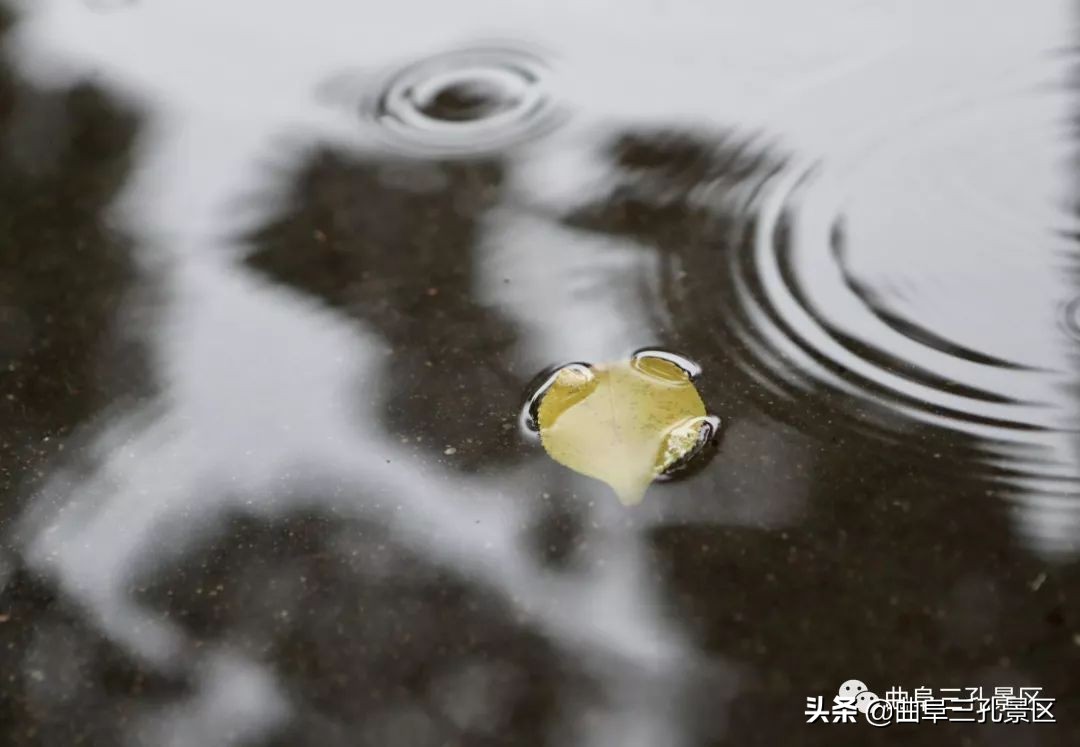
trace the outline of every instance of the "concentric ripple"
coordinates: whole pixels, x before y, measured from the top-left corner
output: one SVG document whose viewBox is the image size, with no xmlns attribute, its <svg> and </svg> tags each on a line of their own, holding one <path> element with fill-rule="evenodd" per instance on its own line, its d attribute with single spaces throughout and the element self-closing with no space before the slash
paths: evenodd
<svg viewBox="0 0 1080 747">
<path fill-rule="evenodd" d="M 506 148 L 541 134 L 555 123 L 558 114 L 551 95 L 551 73 L 541 58 L 525 51 L 503 47 L 492 47 L 454 51 L 425 59 L 401 69 L 385 81 L 380 92 L 368 104 L 366 114 L 398 144 L 425 152 L 472 153 Z"/>
<path fill-rule="evenodd" d="M 1061 305 L 1059 322 L 1064 333 L 1078 342 L 1080 342 L 1080 297 L 1079 297 Z"/>
<path fill-rule="evenodd" d="M 704 206 L 724 229 L 724 248 L 708 258 L 682 252 L 674 290 L 665 293 L 674 318 L 715 318 L 730 358 L 772 403 L 786 402 L 784 413 L 820 413 L 936 470 L 955 467 L 970 476 L 981 476 L 1014 502 L 1021 535 L 1044 555 L 1080 553 L 1080 463 L 1075 372 L 1078 304 L 1069 259 L 1076 254 L 1064 200 L 1052 178 L 1054 155 L 1047 153 L 1062 137 L 1038 121 L 1012 122 L 1001 107 L 957 113 L 845 162 L 808 160 L 740 178 L 739 190 L 725 189 Z M 812 401 L 826 401 L 826 410 L 807 410 Z"/>
<path fill-rule="evenodd" d="M 1076 406 L 1068 393 L 1072 374 L 1052 366 L 1053 354 L 1040 364 L 1006 359 L 945 336 L 893 310 L 853 271 L 837 194 L 814 168 L 781 174 L 764 190 L 747 252 L 731 257 L 736 301 L 740 310 L 734 330 L 752 356 L 744 361 L 745 370 L 774 394 L 790 398 L 801 392 L 831 392 L 847 403 L 852 426 L 906 452 L 936 449 L 904 436 L 915 425 L 970 435 L 977 450 L 972 456 L 1017 504 L 1025 534 L 1044 552 L 1075 553 L 1080 525 L 1080 473 L 1076 445 Z M 970 294 L 995 293 L 993 282 L 981 291 L 977 272 Z M 1001 329 L 1000 334 L 1039 334 L 1038 330 Z M 965 311 L 965 297 L 952 297 L 957 313 Z M 1067 317 L 1075 316 L 1075 304 L 1067 304 Z"/>
<path fill-rule="evenodd" d="M 750 251 L 733 256 L 737 297 L 752 326 L 742 331 L 744 341 L 776 365 L 774 373 L 799 388 L 822 386 L 887 406 L 887 412 L 901 414 L 924 423 L 959 430 L 993 441 L 1014 441 L 1018 435 L 1067 427 L 1067 413 L 1055 409 L 1050 399 L 1054 383 L 1062 380 L 1046 370 L 969 349 L 881 309 L 866 288 L 854 279 L 847 260 L 843 225 L 824 178 L 809 170 L 784 173 L 766 189 L 756 218 Z M 772 353 L 760 346 L 766 342 Z"/>
</svg>

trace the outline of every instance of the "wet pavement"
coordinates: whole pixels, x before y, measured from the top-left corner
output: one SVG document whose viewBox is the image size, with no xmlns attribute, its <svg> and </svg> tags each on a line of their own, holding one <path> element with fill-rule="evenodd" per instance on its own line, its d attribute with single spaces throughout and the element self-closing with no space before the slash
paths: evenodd
<svg viewBox="0 0 1080 747">
<path fill-rule="evenodd" d="M 1073 3 L 797 1 L 518 3 L 403 1 L 374 10 L 346 0 L 85 0 L 15 2 L 2 23 L 0 86 L 0 743 L 15 745 L 565 745 L 637 747 L 783 744 L 1080 745 L 1080 347 L 1075 94 L 1077 20 Z M 608 367 L 650 347 L 697 363 L 696 391 L 719 425 L 712 448 L 629 507 L 605 484 L 558 464 L 523 423 L 522 408 L 551 367 L 579 361 Z M 884 698 L 887 689 L 1037 687 L 1053 702 L 1054 723 L 807 723 L 807 698 L 832 698 L 852 678 Z"/>
</svg>

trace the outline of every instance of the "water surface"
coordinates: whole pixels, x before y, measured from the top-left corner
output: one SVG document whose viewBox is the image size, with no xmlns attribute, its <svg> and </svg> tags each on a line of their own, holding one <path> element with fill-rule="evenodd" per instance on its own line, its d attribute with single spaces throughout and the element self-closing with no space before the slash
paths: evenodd
<svg viewBox="0 0 1080 747">
<path fill-rule="evenodd" d="M 1073 9 L 1070 3 L 797 1 L 488 3 L 204 0 L 14 3 L 4 32 L 0 108 L 0 516 L 0 728 L 11 745 L 678 745 L 871 744 L 1069 745 L 1080 742 L 1080 484 Z M 538 372 L 572 361 L 619 362 L 643 347 L 674 351 L 701 364 L 700 394 L 724 430 L 713 458 L 626 508 L 606 486 L 555 464 L 518 426 L 522 402 Z M 805 701 L 855 677 L 876 688 L 1038 686 L 1056 700 L 1056 725 L 869 727 L 805 724 Z"/>
</svg>

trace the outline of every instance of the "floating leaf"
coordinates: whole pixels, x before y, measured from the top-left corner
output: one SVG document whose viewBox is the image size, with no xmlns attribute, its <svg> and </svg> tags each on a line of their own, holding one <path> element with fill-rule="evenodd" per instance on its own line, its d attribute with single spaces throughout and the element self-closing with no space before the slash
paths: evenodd
<svg viewBox="0 0 1080 747">
<path fill-rule="evenodd" d="M 716 418 L 710 418 L 687 370 L 665 357 L 640 354 L 628 362 L 591 366 L 576 364 L 561 369 L 550 379 L 540 401 L 537 418 L 542 445 L 552 458 L 575 471 L 610 484 L 625 506 L 639 503 L 653 480 L 693 454 L 713 431 Z"/>
</svg>

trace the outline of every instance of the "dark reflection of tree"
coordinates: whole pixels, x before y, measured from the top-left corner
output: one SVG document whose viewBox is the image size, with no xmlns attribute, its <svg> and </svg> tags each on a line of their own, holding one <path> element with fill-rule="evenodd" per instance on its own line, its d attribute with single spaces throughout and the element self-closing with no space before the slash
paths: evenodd
<svg viewBox="0 0 1080 747">
<path fill-rule="evenodd" d="M 275 521 L 234 518 L 212 546 L 198 549 L 199 562 L 184 562 L 150 582 L 143 601 L 182 624 L 201 648 L 224 642 L 252 658 L 272 665 L 295 713 L 275 745 L 376 745 L 380 747 L 456 744 L 540 745 L 550 743 L 548 731 L 568 692 L 587 695 L 587 687 L 549 644 L 507 609 L 505 601 L 400 546 L 381 527 L 313 514 L 296 514 Z"/>
<path fill-rule="evenodd" d="M 190 693 L 183 677 L 159 673 L 132 659 L 128 653 L 101 634 L 83 610 L 65 601 L 49 584 L 25 570 L 17 570 L 5 579 L 0 596 L 0 666 L 4 672 L 0 685 L 0 732 L 3 744 L 15 747 L 46 745 L 123 745 L 147 708 L 167 704 Z"/>
<path fill-rule="evenodd" d="M 1038 685 L 1058 699 L 1057 716 L 1064 724 L 1074 724 L 1080 685 L 1074 669 L 1061 664 L 1077 656 L 1073 637 L 1080 610 L 1075 598 L 1076 569 L 1053 572 L 1036 592 L 1031 585 L 1046 569 L 1013 542 L 1004 510 L 986 504 L 986 484 L 956 476 L 946 480 L 923 473 L 919 464 L 890 459 L 874 444 L 850 444 L 842 449 L 822 445 L 822 456 L 813 474 L 809 511 L 800 524 L 783 533 L 731 528 L 682 527 L 658 530 L 653 537 L 657 558 L 672 580 L 670 595 L 684 619 L 691 620 L 705 650 L 749 663 L 757 679 L 734 703 L 731 744 L 777 745 L 801 733 L 800 744 L 837 744 L 837 726 L 807 728 L 802 707 L 808 695 L 823 695 L 829 701 L 845 678 L 860 678 L 881 695 L 887 687 L 948 687 Z M 974 732 L 963 724 L 939 724 L 919 729 L 896 727 L 881 731 L 858 730 L 858 744 L 960 744 Z M 1013 744 L 1074 744 L 1079 733 L 1073 725 L 1031 743 L 1032 732 L 1010 725 L 998 736 Z"/>
<path fill-rule="evenodd" d="M 116 327 L 116 314 L 134 276 L 129 247 L 106 227 L 102 215 L 128 171 L 136 119 L 88 85 L 64 92 L 42 92 L 22 83 L 5 70 L 0 71 L 0 266 L 0 436 L 0 517 L 16 516 L 23 497 L 64 438 L 114 398 L 144 389 L 145 369 L 137 347 L 123 343 Z"/>
<path fill-rule="evenodd" d="M 843 679 L 862 678 L 874 688 L 1038 684 L 1057 699 L 1059 720 L 1079 724 L 1080 680 L 1062 662 L 1076 658 L 1075 634 L 1080 622 L 1075 569 L 1046 570 L 1017 547 L 994 481 L 971 461 L 978 444 L 958 435 L 907 424 L 894 440 L 867 438 L 859 422 L 884 417 L 821 389 L 770 394 L 745 371 L 746 343 L 733 333 L 732 258 L 740 256 L 753 221 L 747 200 L 785 160 L 766 145 L 727 134 L 631 130 L 611 140 L 611 189 L 555 220 L 585 231 L 628 237 L 660 251 L 660 292 L 672 322 L 657 314 L 662 342 L 704 364 L 704 398 L 728 423 L 767 418 L 797 426 L 811 464 L 785 464 L 763 458 L 760 467 L 810 485 L 807 515 L 785 532 L 688 524 L 656 530 L 651 539 L 675 614 L 691 628 L 705 651 L 747 664 L 751 675 L 733 709 L 726 744 L 957 743 L 971 734 L 963 724 L 871 731 L 858 727 L 804 725 L 806 696 L 832 697 Z M 255 236 L 250 266 L 368 323 L 391 347 L 379 401 L 387 427 L 406 438 L 422 434 L 432 450 L 454 444 L 467 468 L 513 456 L 512 435 L 500 430 L 532 372 L 514 372 L 505 356 L 515 333 L 495 312 L 478 304 L 470 281 L 481 215 L 500 200 L 501 164 L 493 161 L 417 162 L 323 154 L 308 162 L 296 184 L 292 208 Z M 261 554 L 291 548 L 268 569 L 247 555 L 221 549 L 223 565 L 190 586 L 233 577 L 255 562 L 247 603 L 184 598 L 182 576 L 167 582 L 154 599 L 208 635 L 242 630 L 241 638 L 265 641 L 276 665 L 306 692 L 300 729 L 333 743 L 339 728 L 394 705 L 421 708 L 419 719 L 439 730 L 443 717 L 431 704 L 431 684 L 454 657 L 445 653 L 447 627 L 425 621 L 436 616 L 500 641 L 499 656 L 514 668 L 542 671 L 540 691 L 556 687 L 549 651 L 532 660 L 521 649 L 530 641 L 495 606 L 483 624 L 433 592 L 443 584 L 398 550 L 395 590 L 339 560 L 316 561 L 322 549 L 303 550 L 276 536 L 289 529 L 319 535 L 300 518 L 280 527 L 235 527 L 236 537 L 254 534 Z M 327 625 L 326 598 L 349 599 L 355 588 L 381 608 L 375 621 L 341 608 L 355 631 L 355 642 L 293 622 L 275 623 L 269 607 L 248 619 L 243 608 L 260 609 L 258 577 L 296 574 L 320 561 L 324 569 L 303 571 L 312 581 L 311 625 Z M 525 740 L 545 721 L 545 709 L 530 705 L 511 707 Z M 715 474 L 705 469 L 691 484 L 696 501 L 723 500 Z M 563 562 L 561 541 L 578 531 L 550 521 L 539 542 Z M 1039 732 L 1039 745 L 1080 742 L 1074 726 Z M 389 617 L 409 639 L 396 661 L 386 640 Z M 450 580 L 454 600 L 485 597 Z M 398 689 L 399 697 L 356 696 L 355 691 Z M 344 665 L 323 650 L 326 641 L 337 641 Z M 1014 725 L 1006 735 L 1026 740 L 1032 733 Z M 289 617 L 304 608 L 286 595 Z M 545 702 L 549 696 L 533 692 L 523 703 Z"/>
<path fill-rule="evenodd" d="M 508 323 L 476 300 L 473 285 L 480 218 L 500 200 L 503 166 L 496 160 L 420 162 L 380 157 L 357 159 L 326 151 L 308 160 L 295 184 L 293 207 L 251 238 L 256 246 L 247 263 L 277 280 L 316 295 L 343 312 L 369 323 L 389 346 L 380 392 L 357 392 L 381 405 L 384 426 L 401 438 L 423 437 L 420 446 L 442 453 L 448 446 L 457 450 L 449 462 L 467 469 L 509 458 L 520 445 L 511 425 L 525 384 L 534 372 L 515 372 L 507 354 L 516 334 Z"/>
<path fill-rule="evenodd" d="M 8 540 L 26 499 L 61 459 L 79 459 L 72 434 L 117 399 L 147 390 L 146 368 L 140 350 L 117 334 L 117 313 L 135 278 L 129 246 L 106 228 L 103 213 L 127 175 L 137 118 L 88 84 L 69 91 L 39 91 L 0 66 L 0 527 Z M 183 691 L 184 683 L 146 671 L 96 630 L 83 613 L 63 600 L 51 585 L 24 568 L 6 546 L 0 561 L 0 740 L 6 745 L 121 744 L 130 726 L 135 705 L 162 702 Z M 11 21 L 0 10 L 0 34 Z"/>
<path fill-rule="evenodd" d="M 743 344 L 731 331 L 731 254 L 747 250 L 742 240 L 753 219 L 743 201 L 781 162 L 747 141 L 662 131 L 615 137 L 611 152 L 616 177 L 609 193 L 567 218 L 577 227 L 629 236 L 658 248 L 665 260 L 662 297 L 675 313 L 664 342 L 704 363 L 706 401 L 730 423 L 758 411 L 799 426 L 814 457 L 814 465 L 770 462 L 768 469 L 803 476 L 810 486 L 807 516 L 785 532 L 697 525 L 662 527 L 652 537 L 657 562 L 666 572 L 668 598 L 708 652 L 749 664 L 753 678 L 735 704 L 724 744 L 947 744 L 980 743 L 1060 745 L 1080 743 L 1080 677 L 1075 666 L 1080 615 L 1078 568 L 1047 569 L 1016 543 L 1004 504 L 987 494 L 1003 491 L 971 458 L 977 447 L 968 437 L 910 425 L 899 439 L 913 449 L 866 437 L 854 427 L 860 416 L 853 403 L 821 389 L 782 399 L 762 389 L 737 362 Z M 1058 725 L 1039 731 L 1015 725 L 1002 727 L 995 737 L 958 723 L 874 730 L 868 727 L 805 725 L 805 697 L 820 694 L 830 701 L 841 681 L 863 679 L 882 696 L 885 688 L 1039 685 L 1057 701 Z M 710 500 L 710 478 L 706 472 L 694 484 L 696 500 Z M 693 197 L 711 184 L 707 208 Z"/>
</svg>

